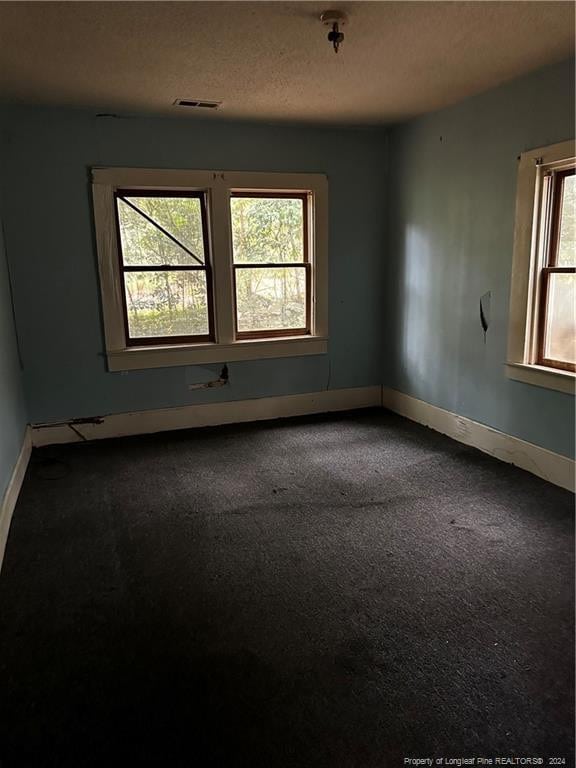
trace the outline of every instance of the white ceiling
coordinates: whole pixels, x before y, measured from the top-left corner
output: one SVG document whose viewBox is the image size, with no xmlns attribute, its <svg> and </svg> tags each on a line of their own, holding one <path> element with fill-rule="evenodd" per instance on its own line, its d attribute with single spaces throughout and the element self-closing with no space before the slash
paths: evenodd
<svg viewBox="0 0 576 768">
<path fill-rule="evenodd" d="M 0 101 L 86 106 L 100 110 L 199 114 L 171 106 L 177 97 L 223 100 L 223 107 L 211 117 L 297 120 L 363 124 L 396 121 L 442 107 L 544 65 L 565 59 L 574 54 L 574 4 L 570 2 L 342 2 L 320 2 L 0 2 Z M 327 30 L 319 21 L 320 13 L 330 7 L 344 10 L 350 15 L 340 53 L 335 54 L 326 38 Z"/>
</svg>

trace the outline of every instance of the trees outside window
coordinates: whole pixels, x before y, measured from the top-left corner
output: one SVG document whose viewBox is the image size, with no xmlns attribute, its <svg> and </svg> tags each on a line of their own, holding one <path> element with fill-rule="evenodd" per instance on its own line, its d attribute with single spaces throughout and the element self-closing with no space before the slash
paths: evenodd
<svg viewBox="0 0 576 768">
<path fill-rule="evenodd" d="M 574 371 L 576 367 L 576 183 L 575 167 L 548 173 L 544 178 L 542 217 L 544 248 L 544 264 L 540 274 L 541 290 L 538 337 L 538 361 L 541 365 Z"/>
<path fill-rule="evenodd" d="M 321 174 L 242 172 L 172 169 L 96 168 L 92 170 L 95 224 L 108 370 L 123 370 L 239 360 L 323 354 L 327 353 L 328 243 L 328 180 Z"/>
</svg>

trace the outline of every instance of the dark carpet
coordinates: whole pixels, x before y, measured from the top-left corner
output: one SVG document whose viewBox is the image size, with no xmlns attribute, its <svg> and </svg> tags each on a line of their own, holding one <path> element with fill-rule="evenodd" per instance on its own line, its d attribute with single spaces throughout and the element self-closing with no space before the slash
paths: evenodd
<svg viewBox="0 0 576 768">
<path fill-rule="evenodd" d="M 199 430 L 35 450 L 14 517 L 0 582 L 0 766 L 176 766 L 268 768 L 378 768 L 403 765 L 404 757 L 520 756 L 573 758 L 573 496 L 531 475 L 386 412 L 374 411 Z"/>
</svg>

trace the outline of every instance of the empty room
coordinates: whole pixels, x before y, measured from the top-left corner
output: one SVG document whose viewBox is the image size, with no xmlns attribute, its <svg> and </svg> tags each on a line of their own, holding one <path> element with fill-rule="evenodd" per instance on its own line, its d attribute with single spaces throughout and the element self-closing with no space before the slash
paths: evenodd
<svg viewBox="0 0 576 768">
<path fill-rule="evenodd" d="M 571 2 L 168 2 L 0 2 L 0 767 L 407 768 L 574 765 L 574 543 L 576 316 L 575 4 Z"/>
</svg>

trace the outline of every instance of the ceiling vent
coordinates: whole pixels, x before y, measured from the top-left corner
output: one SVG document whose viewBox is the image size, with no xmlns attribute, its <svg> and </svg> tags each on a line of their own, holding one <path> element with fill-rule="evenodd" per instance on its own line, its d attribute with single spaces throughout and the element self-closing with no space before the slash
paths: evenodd
<svg viewBox="0 0 576 768">
<path fill-rule="evenodd" d="M 221 106 L 222 102 L 220 101 L 205 100 L 193 99 L 177 99 L 174 103 L 175 106 L 179 106 L 191 108 L 208 109 L 217 109 Z"/>
</svg>

